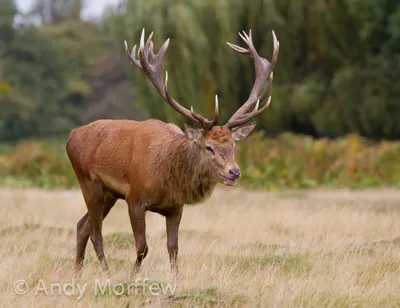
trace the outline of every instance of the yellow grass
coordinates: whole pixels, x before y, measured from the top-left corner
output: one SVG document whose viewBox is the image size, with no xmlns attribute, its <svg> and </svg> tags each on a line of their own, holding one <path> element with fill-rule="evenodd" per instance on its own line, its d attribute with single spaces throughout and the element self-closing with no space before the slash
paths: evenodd
<svg viewBox="0 0 400 308">
<path fill-rule="evenodd" d="M 218 188 L 208 202 L 198 206 L 185 208 L 180 231 L 180 275 L 175 293 L 162 294 L 158 288 L 175 285 L 170 273 L 166 246 L 164 218 L 148 212 L 147 225 L 149 253 L 137 278 L 129 276 L 136 255 L 125 203 L 120 201 L 104 222 L 105 250 L 112 273 L 110 279 L 100 271 L 92 246 L 89 241 L 83 277 L 79 280 L 72 280 L 75 252 L 75 225 L 85 212 L 85 206 L 79 191 L 69 192 L 32 190 L 0 190 L 1 201 L 0 212 L 0 297 L 2 306 L 29 307 L 126 307 L 141 306 L 164 307 L 168 306 L 187 307 L 359 307 L 400 306 L 400 300 L 400 217 L 400 191 L 388 190 L 351 192 L 346 191 L 279 192 L 271 193 Z M 16 294 L 14 286 L 18 280 L 24 280 L 29 289 L 25 295 Z M 65 290 L 51 289 L 51 283 L 59 283 L 61 287 L 74 282 L 75 292 L 67 285 Z M 111 288 L 103 295 L 100 290 L 95 294 L 96 286 L 106 286 L 108 278 Z M 87 286 L 81 298 L 77 288 Z M 21 282 L 17 287 L 23 294 L 25 285 Z"/>
</svg>

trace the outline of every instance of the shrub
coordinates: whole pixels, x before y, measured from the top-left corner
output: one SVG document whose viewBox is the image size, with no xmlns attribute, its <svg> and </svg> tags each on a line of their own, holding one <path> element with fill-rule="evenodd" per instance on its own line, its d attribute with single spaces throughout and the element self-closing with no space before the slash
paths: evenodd
<svg viewBox="0 0 400 308">
<path fill-rule="evenodd" d="M 400 182 L 400 142 L 373 142 L 356 135 L 349 135 L 343 138 L 335 140 L 323 139 L 315 139 L 311 137 L 286 133 L 276 138 L 265 138 L 262 132 L 257 132 L 244 141 L 237 144 L 237 161 L 241 167 L 243 176 L 240 183 L 247 187 L 271 190 L 287 188 L 297 189 L 321 187 L 341 187 L 362 188 L 367 187 L 398 186 Z M 4 186 L 29 186 L 45 188 L 67 188 L 76 187 L 78 183 L 65 151 L 65 144 L 60 142 L 28 141 L 13 145 L 0 145 L 0 184 Z"/>
</svg>

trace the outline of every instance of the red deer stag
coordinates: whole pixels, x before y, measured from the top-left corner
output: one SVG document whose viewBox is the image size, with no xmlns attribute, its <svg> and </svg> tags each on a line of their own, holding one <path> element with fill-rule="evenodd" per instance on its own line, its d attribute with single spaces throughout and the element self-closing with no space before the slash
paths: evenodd
<svg viewBox="0 0 400 308">
<path fill-rule="evenodd" d="M 248 47 L 247 49 L 228 43 L 232 49 L 253 59 L 255 70 L 255 83 L 247 100 L 234 114 L 224 126 L 217 125 L 219 115 L 218 98 L 216 97 L 214 118 L 210 120 L 182 106 L 172 98 L 168 90 L 168 74 L 162 81 L 162 65 L 169 43 L 169 38 L 156 54 L 153 50 L 152 32 L 145 44 L 143 30 L 136 59 L 136 44 L 130 54 L 125 40 L 126 55 L 130 62 L 145 74 L 165 101 L 178 112 L 197 124 L 201 128 L 194 128 L 185 124 L 184 133 L 178 126 L 153 119 L 144 121 L 122 120 L 98 120 L 72 131 L 66 145 L 66 150 L 80 185 L 87 208 L 87 212 L 77 225 L 76 269 L 79 273 L 82 269 L 86 246 L 89 238 L 93 244 L 98 259 L 108 272 L 108 268 L 103 249 L 102 223 L 118 199 L 126 199 L 135 242 L 137 255 L 134 272 L 138 270 L 148 251 L 145 233 L 145 211 L 156 212 L 166 217 L 167 248 L 172 271 L 177 272 L 178 230 L 184 205 L 200 203 L 209 197 L 217 182 L 233 186 L 240 177 L 240 169 L 235 162 L 234 151 L 235 142 L 249 135 L 257 124 L 250 120 L 267 110 L 271 100 L 269 94 L 272 86 L 273 70 L 278 58 L 279 43 L 273 31 L 273 53 L 271 62 L 259 56 L 253 44 L 251 32 L 238 33 Z M 266 104 L 259 109 L 259 104 L 268 98 Z M 262 90 L 267 80 L 267 87 Z"/>
</svg>

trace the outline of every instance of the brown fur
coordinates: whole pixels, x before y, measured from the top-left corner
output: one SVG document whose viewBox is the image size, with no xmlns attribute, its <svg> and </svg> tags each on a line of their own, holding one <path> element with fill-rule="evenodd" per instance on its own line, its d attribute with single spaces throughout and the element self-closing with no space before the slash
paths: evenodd
<svg viewBox="0 0 400 308">
<path fill-rule="evenodd" d="M 100 120 L 72 131 L 67 144 L 67 151 L 73 165 L 79 161 L 79 169 L 92 180 L 101 180 L 112 192 L 125 199 L 129 199 L 129 195 L 137 195 L 151 202 L 154 210 L 164 205 L 187 204 L 197 203 L 202 201 L 211 194 L 211 191 L 218 182 L 218 178 L 210 165 L 202 160 L 199 147 L 188 139 L 184 133 L 175 125 L 175 129 L 158 120 L 151 120 L 140 122 L 121 120 L 114 121 L 108 120 Z M 103 173 L 119 180 L 120 187 L 106 184 L 111 181 L 104 177 Z M 218 141 L 219 134 L 210 134 L 210 138 Z M 121 170 L 126 170 L 127 165 L 130 172 L 120 174 Z M 124 185 L 130 186 L 129 191 L 124 190 Z M 226 144 L 229 139 L 225 137 L 222 141 Z M 131 138 L 135 135 L 142 138 Z M 120 147 L 124 151 L 117 151 Z M 87 144 L 91 144 L 90 149 Z"/>
</svg>

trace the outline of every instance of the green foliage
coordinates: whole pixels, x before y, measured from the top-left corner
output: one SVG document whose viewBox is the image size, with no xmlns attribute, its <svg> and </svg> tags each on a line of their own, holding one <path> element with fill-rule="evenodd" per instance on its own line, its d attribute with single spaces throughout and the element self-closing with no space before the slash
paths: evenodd
<svg viewBox="0 0 400 308">
<path fill-rule="evenodd" d="M 131 47 L 138 44 L 142 28 L 155 32 L 154 41 L 157 50 L 167 38 L 171 38 L 164 68 L 169 71 L 171 94 L 182 104 L 206 115 L 212 114 L 215 94 L 220 98 L 221 122 L 225 122 L 247 98 L 254 81 L 254 69 L 250 59 L 234 52 L 224 43 L 227 41 L 242 45 L 237 31 L 252 29 L 254 42 L 260 54 L 267 58 L 271 57 L 272 41 L 271 29 L 275 31 L 280 41 L 280 58 L 275 69 L 271 108 L 257 119 L 259 128 L 271 136 L 287 131 L 320 137 L 327 136 L 342 136 L 353 132 L 372 139 L 397 139 L 400 132 L 400 122 L 396 120 L 400 114 L 400 6 L 397 0 L 250 0 L 171 0 L 167 1 L 121 0 L 120 8 L 110 9 L 100 24 L 83 21 L 80 17 L 84 0 L 35 0 L 30 14 L 18 18 L 23 26 L 12 26 L 17 13 L 14 0 L 3 0 L 0 10 L 0 107 L 4 110 L 0 116 L 0 140 L 17 140 L 22 138 L 64 135 L 72 128 L 96 119 L 119 117 L 141 119 L 151 117 L 182 125 L 185 119 L 164 103 L 147 79 L 125 59 L 122 42 L 126 39 Z M 38 17 L 42 24 L 36 27 L 25 26 L 32 16 Z"/>
<path fill-rule="evenodd" d="M 76 178 L 65 152 L 65 146 L 59 143 L 49 144 L 51 143 L 29 141 L 21 143 L 11 147 L 0 147 L 1 152 L 0 159 L 0 169 L 1 185 L 23 187 L 31 187 L 54 188 L 61 187 L 66 188 L 76 186 L 77 183 Z"/>
<path fill-rule="evenodd" d="M 0 11 L 0 55 L 1 57 L 7 47 L 7 43 L 12 39 L 14 32 L 13 25 L 13 21 L 16 10 L 15 4 L 13 0 L 1 0 Z"/>
<path fill-rule="evenodd" d="M 2 132 L 0 138 L 9 139 L 13 139 L 22 136 L 29 136 L 33 129 L 38 135 L 42 135 L 49 131 L 56 132 L 63 129 L 60 123 L 60 110 L 57 101 L 60 97 L 60 90 L 64 87 L 65 79 L 63 73 L 65 64 L 61 60 L 61 55 L 59 49 L 53 45 L 51 40 L 46 37 L 41 35 L 35 28 L 27 28 L 18 32 L 8 48 L 5 61 L 3 65 L 3 70 L 6 81 L 12 88 L 13 95 L 11 99 L 0 102 L 6 108 L 10 106 L 10 100 L 14 103 L 15 107 L 4 120 Z M 26 106 L 27 110 L 17 108 L 22 105 Z"/>
<path fill-rule="evenodd" d="M 86 107 L 86 103 L 92 94 L 92 87 L 90 79 L 91 70 L 98 64 L 105 53 L 105 42 L 98 33 L 97 25 L 79 21 L 68 21 L 60 24 L 44 26 L 40 28 L 30 27 L 14 29 L 12 39 L 7 42 L 0 68 L 0 107 L 2 111 L 0 118 L 0 140 L 17 140 L 21 138 L 36 136 L 62 135 L 81 123 L 79 118 Z"/>
<path fill-rule="evenodd" d="M 350 135 L 334 141 L 326 139 L 315 139 L 305 136 L 298 136 L 290 134 L 284 134 L 275 139 L 266 138 L 259 132 L 243 142 L 239 147 L 238 159 L 242 167 L 243 175 L 243 182 L 253 187 L 272 190 L 286 188 L 311 188 L 319 186 L 330 187 L 351 187 L 355 188 L 372 187 L 398 186 L 400 182 L 400 165 L 395 158 L 400 152 L 400 144 L 396 142 L 372 142 L 355 135 Z"/>
<path fill-rule="evenodd" d="M 39 17 L 42 24 L 58 24 L 66 21 L 73 20 L 79 20 L 83 2 L 82 0 L 34 0 L 33 6 L 32 6 L 30 14 L 34 16 Z"/>
<path fill-rule="evenodd" d="M 93 68 L 97 65 L 105 54 L 105 39 L 98 34 L 98 28 L 96 24 L 73 20 L 55 25 L 49 25 L 45 26 L 40 29 L 41 33 L 50 39 L 61 50 L 63 61 L 65 65 L 62 72 L 66 80 L 65 86 L 60 93 L 61 97 L 59 101 L 60 106 L 63 117 L 71 122 L 70 128 L 80 122 L 80 117 L 82 110 L 86 108 L 86 104 L 92 93 L 92 87 L 90 79 Z M 64 132 L 68 130 L 64 129 Z"/>
<path fill-rule="evenodd" d="M 349 187 L 356 188 L 379 187 L 398 187 L 400 180 L 400 163 L 398 159 L 400 152 L 400 142 L 372 142 L 355 135 L 351 135 L 337 140 L 319 139 L 300 135 L 284 134 L 275 139 L 265 138 L 262 133 L 258 132 L 237 145 L 237 161 L 242 170 L 242 177 L 239 183 L 247 187 L 274 190 L 287 188 L 298 189 L 321 187 Z M 19 186 L 31 186 L 49 188 L 63 188 L 76 187 L 78 183 L 66 154 L 64 142 L 55 142 L 50 143 L 30 141 L 19 143 L 14 146 L 6 145 L 0 147 L 0 176 L 1 180 L 0 185 Z"/>
<path fill-rule="evenodd" d="M 255 44 L 260 54 L 270 57 L 272 46 L 270 31 L 274 28 L 280 41 L 280 58 L 275 69 L 271 108 L 258 121 L 260 126 L 271 135 L 287 130 L 319 136 L 328 135 L 338 136 L 356 132 L 371 138 L 396 138 L 400 131 L 396 115 L 400 115 L 400 55 L 400 7 L 397 0 L 336 0 L 257 0 L 253 1 L 233 0 L 202 1 L 192 0 L 187 1 L 177 0 L 163 1 L 125 0 L 122 10 L 111 12 L 105 22 L 107 31 L 115 40 L 115 44 L 122 51 L 124 39 L 132 45 L 138 44 L 141 28 L 155 32 L 154 42 L 157 49 L 168 37 L 172 38 L 166 59 L 165 67 L 169 72 L 171 93 L 182 104 L 188 106 L 193 105 L 196 110 L 209 115 L 212 111 L 213 97 L 215 93 L 219 94 L 223 121 L 227 119 L 246 99 L 253 84 L 254 77 L 253 66 L 248 58 L 236 54 L 225 45 L 225 41 L 242 44 L 236 33 L 240 30 L 252 29 Z M 158 96 L 148 81 L 135 68 L 132 76 L 140 91 L 137 102 L 147 109 L 152 117 L 171 121 L 182 120 Z"/>
</svg>

